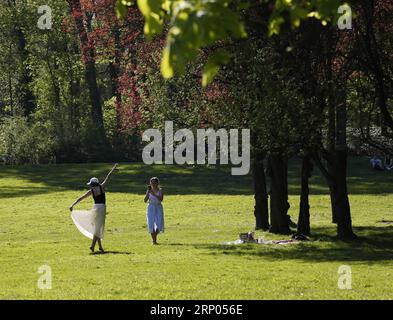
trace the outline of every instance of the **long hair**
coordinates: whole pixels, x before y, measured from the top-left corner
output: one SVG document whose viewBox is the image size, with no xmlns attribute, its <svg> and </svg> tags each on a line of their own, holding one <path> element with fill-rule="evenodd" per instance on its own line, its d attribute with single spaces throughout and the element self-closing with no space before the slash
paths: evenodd
<svg viewBox="0 0 393 320">
<path fill-rule="evenodd" d="M 150 180 L 150 182 L 155 181 L 158 183 L 156 184 L 160 184 L 160 182 L 158 178 L 159 177 L 152 177 Z"/>
</svg>

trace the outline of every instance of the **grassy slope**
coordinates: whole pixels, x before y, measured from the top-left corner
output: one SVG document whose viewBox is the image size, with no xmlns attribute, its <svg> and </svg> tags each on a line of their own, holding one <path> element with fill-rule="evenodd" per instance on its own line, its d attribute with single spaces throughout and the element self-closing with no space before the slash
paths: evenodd
<svg viewBox="0 0 393 320">
<path fill-rule="evenodd" d="M 252 212 L 253 208 L 252 182 L 249 177 L 232 177 L 227 169 L 152 166 L 121 164 L 122 169 L 112 181 L 108 195 L 108 213 L 104 246 L 110 253 L 102 255 L 90 255 L 88 251 L 89 240 L 78 233 L 70 218 L 68 207 L 84 190 L 84 183 L 93 175 L 103 177 L 110 166 L 97 164 L 44 166 L 0 167 L 0 298 L 7 299 L 31 298 L 46 299 L 266 299 L 350 299 L 393 298 L 393 224 L 380 221 L 393 220 L 391 173 L 372 172 L 366 159 L 352 159 L 349 178 L 353 219 L 356 232 L 362 237 L 355 243 L 334 242 L 335 228 L 330 222 L 330 206 L 324 181 L 317 173 L 312 179 L 312 191 L 311 202 L 313 241 L 293 246 L 248 245 L 234 246 L 221 245 L 226 241 L 237 240 L 239 232 L 251 231 L 254 224 Z M 159 237 L 160 246 L 152 246 L 146 230 L 145 205 L 142 200 L 147 179 L 156 174 L 162 179 L 167 195 L 164 204 L 166 216 L 166 233 Z M 290 167 L 290 214 L 297 220 L 299 164 L 295 162 Z M 53 274 L 53 290 L 37 290 L 38 267 L 49 263 Z M 338 267 L 345 264 L 352 267 L 352 290 L 337 289 Z M 91 208 L 91 199 L 81 204 L 78 208 Z M 267 239 L 284 238 L 265 233 Z"/>
</svg>

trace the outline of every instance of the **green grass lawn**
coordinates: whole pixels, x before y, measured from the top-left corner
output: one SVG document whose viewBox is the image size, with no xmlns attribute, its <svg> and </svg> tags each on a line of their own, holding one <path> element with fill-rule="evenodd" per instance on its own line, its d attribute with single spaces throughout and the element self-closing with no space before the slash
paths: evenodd
<svg viewBox="0 0 393 320">
<path fill-rule="evenodd" d="M 90 240 L 82 236 L 73 225 L 68 207 L 85 189 L 85 184 L 91 176 L 104 177 L 112 165 L 100 164 L 0 167 L 0 298 L 5 299 L 389 299 L 393 298 L 393 196 L 392 173 L 371 171 L 366 158 L 351 159 L 349 177 L 350 198 L 354 228 L 360 240 L 349 243 L 335 241 L 335 227 L 331 223 L 330 203 L 325 182 L 317 171 L 311 181 L 311 205 L 312 241 L 289 246 L 267 245 L 224 245 L 223 242 L 236 240 L 239 233 L 252 230 L 254 226 L 252 182 L 250 177 L 231 177 L 229 168 L 212 168 L 168 166 L 146 166 L 142 164 L 121 164 L 121 170 L 113 177 L 107 193 L 108 211 L 104 244 L 107 254 L 89 255 Z M 160 246 L 152 246 L 146 227 L 144 196 L 147 180 L 154 175 L 160 176 L 166 195 L 164 202 L 166 232 L 159 237 Z M 297 221 L 300 166 L 295 160 L 290 167 L 290 215 Z M 37 288 L 38 267 L 48 264 L 52 270 L 52 290 L 42 290 Z M 350 265 L 352 272 L 352 290 L 340 290 L 337 285 L 338 269 L 342 265 Z M 275 236 L 257 231 L 256 236 L 264 235 L 266 239 L 285 239 L 289 236 Z M 87 198 L 77 209 L 90 209 L 93 200 Z"/>
</svg>

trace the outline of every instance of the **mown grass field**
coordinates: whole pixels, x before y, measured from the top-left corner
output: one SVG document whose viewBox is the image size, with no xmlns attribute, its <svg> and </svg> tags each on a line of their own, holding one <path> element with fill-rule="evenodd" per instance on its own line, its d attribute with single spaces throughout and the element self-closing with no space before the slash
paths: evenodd
<svg viewBox="0 0 393 320">
<path fill-rule="evenodd" d="M 120 164 L 121 169 L 111 181 L 107 194 L 108 210 L 104 246 L 108 253 L 89 255 L 90 241 L 78 232 L 70 218 L 69 206 L 85 189 L 85 184 L 91 176 L 104 177 L 112 165 L 100 164 L 0 167 L 0 299 L 392 299 L 393 293 L 393 172 L 374 172 L 369 168 L 367 158 L 350 159 L 349 186 L 354 228 L 360 239 L 350 244 L 334 240 L 335 229 L 331 222 L 330 202 L 325 182 L 316 171 L 311 181 L 311 203 L 312 241 L 289 246 L 267 245 L 224 245 L 223 242 L 237 240 L 239 232 L 246 232 L 254 228 L 252 182 L 250 177 L 232 177 L 228 168 L 212 168 L 165 166 L 146 166 L 142 164 Z M 166 232 L 159 237 L 160 246 L 152 246 L 146 227 L 144 196 L 147 179 L 154 175 L 160 176 L 166 195 L 164 202 Z M 300 164 L 295 160 L 290 167 L 290 215 L 297 221 Z M 37 288 L 38 267 L 48 264 L 52 270 L 52 290 L 42 290 Z M 338 269 L 342 265 L 350 265 L 352 272 L 352 290 L 340 290 L 337 285 Z M 266 239 L 286 239 L 288 236 L 274 236 L 268 233 L 256 232 L 257 236 L 264 235 Z M 88 199 L 76 208 L 89 210 L 93 200 Z"/>
</svg>

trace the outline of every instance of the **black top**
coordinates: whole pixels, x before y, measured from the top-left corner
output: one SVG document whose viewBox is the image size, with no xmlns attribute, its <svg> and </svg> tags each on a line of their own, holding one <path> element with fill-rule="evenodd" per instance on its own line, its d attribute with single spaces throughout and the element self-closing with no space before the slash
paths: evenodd
<svg viewBox="0 0 393 320">
<path fill-rule="evenodd" d="M 104 193 L 103 189 L 101 185 L 97 186 L 99 187 L 100 191 L 98 195 L 97 196 L 94 192 L 94 190 L 96 187 L 91 188 L 92 194 L 92 195 L 94 199 L 95 204 L 105 204 L 106 202 L 105 191 Z"/>
</svg>

